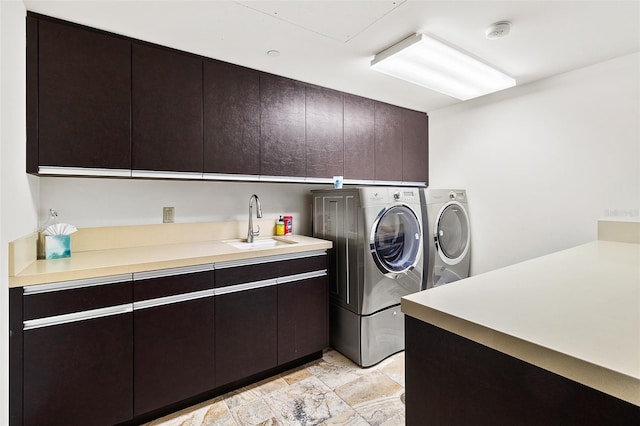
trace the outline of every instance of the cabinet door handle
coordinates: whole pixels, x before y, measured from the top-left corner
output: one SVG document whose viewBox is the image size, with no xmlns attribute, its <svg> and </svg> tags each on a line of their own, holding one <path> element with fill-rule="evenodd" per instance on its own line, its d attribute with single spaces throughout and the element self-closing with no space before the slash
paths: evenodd
<svg viewBox="0 0 640 426">
<path fill-rule="evenodd" d="M 52 283 L 27 286 L 24 287 L 24 296 L 30 295 L 65 290 L 87 287 L 117 283 L 131 281 L 132 279 L 132 274 L 120 274 L 122 275 L 117 275 L 102 277 L 76 280 L 56 282 Z"/>
<path fill-rule="evenodd" d="M 322 270 L 315 271 L 298 274 L 277 278 L 277 284 L 281 284 L 298 281 L 325 276 L 327 275 L 327 270 L 326 269 Z"/>
<path fill-rule="evenodd" d="M 271 262 L 275 262 L 321 256 L 326 256 L 326 250 L 322 250 L 315 250 L 311 251 L 268 256 L 221 262 L 214 264 L 216 270 L 244 266 L 256 265 Z"/>
<path fill-rule="evenodd" d="M 215 266 L 212 264 L 205 264 L 203 265 L 197 265 L 184 267 L 170 268 L 145 272 L 137 272 L 133 274 L 133 280 L 136 281 L 148 279 L 159 278 L 171 276 L 188 274 L 193 273 L 213 271 Z"/>
<path fill-rule="evenodd" d="M 160 306 L 193 300 L 214 296 L 214 289 L 205 290 L 187 293 L 169 296 L 158 298 L 135 302 L 133 304 L 133 309 L 136 310 Z"/>
<path fill-rule="evenodd" d="M 268 279 L 264 280 L 241 284 L 224 287 L 216 288 L 215 293 L 216 296 L 221 295 L 237 292 L 255 289 L 270 286 L 277 285 L 277 279 Z"/>
<path fill-rule="evenodd" d="M 23 322 L 23 330 L 28 330 L 37 328 L 53 326 L 68 323 L 87 320 L 125 313 L 132 312 L 133 308 L 133 304 L 129 303 L 127 304 L 119 305 L 85 311 L 71 313 L 29 320 Z"/>
</svg>

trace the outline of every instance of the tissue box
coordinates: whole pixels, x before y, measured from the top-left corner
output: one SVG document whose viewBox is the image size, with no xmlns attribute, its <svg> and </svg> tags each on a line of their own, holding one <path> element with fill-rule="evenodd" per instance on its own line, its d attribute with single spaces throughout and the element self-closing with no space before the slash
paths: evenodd
<svg viewBox="0 0 640 426">
<path fill-rule="evenodd" d="M 55 235 L 53 236 L 44 236 L 44 259 L 51 259 L 66 258 L 71 256 L 71 235 Z"/>
</svg>

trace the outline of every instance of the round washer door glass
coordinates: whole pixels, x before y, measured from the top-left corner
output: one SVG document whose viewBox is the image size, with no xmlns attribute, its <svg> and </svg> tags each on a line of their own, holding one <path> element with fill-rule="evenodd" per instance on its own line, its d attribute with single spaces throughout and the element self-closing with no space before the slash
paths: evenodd
<svg viewBox="0 0 640 426">
<path fill-rule="evenodd" d="M 438 243 L 443 255 L 450 259 L 457 259 L 465 252 L 469 239 L 469 232 L 468 221 L 465 210 L 456 203 L 446 206 L 443 210 L 437 224 L 437 235 Z"/>
<path fill-rule="evenodd" d="M 380 265 L 389 272 L 402 272 L 414 266 L 420 251 L 421 239 L 421 230 L 419 222 L 416 216 L 410 208 L 406 206 L 401 205 L 392 207 L 384 212 L 376 224 L 372 242 L 374 253 Z"/>
</svg>

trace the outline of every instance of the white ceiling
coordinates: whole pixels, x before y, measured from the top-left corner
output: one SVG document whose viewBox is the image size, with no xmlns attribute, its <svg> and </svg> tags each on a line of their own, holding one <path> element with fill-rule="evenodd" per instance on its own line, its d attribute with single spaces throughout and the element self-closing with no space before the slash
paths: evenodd
<svg viewBox="0 0 640 426">
<path fill-rule="evenodd" d="M 375 54 L 414 32 L 429 32 L 481 58 L 516 78 L 520 85 L 640 50 L 640 1 L 422 1 L 418 0 L 374 1 L 173 1 L 38 1 L 24 0 L 27 10 L 33 11 L 171 47 L 410 108 L 427 112 L 461 101 L 370 70 L 369 63 Z M 502 20 L 512 21 L 511 34 L 505 39 L 489 40 L 483 35 L 487 25 Z M 265 54 L 270 50 L 280 50 L 280 56 L 272 57 Z"/>
</svg>

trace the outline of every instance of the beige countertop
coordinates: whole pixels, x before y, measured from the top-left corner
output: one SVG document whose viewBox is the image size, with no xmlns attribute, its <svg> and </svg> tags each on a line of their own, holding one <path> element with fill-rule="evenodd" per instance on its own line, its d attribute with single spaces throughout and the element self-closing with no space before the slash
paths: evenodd
<svg viewBox="0 0 640 426">
<path fill-rule="evenodd" d="M 121 247 L 75 252 L 69 258 L 50 260 L 35 260 L 25 263 L 26 266 L 9 278 L 9 287 L 17 287 L 45 283 L 98 277 L 204 264 L 317 250 L 332 248 L 332 242 L 300 235 L 288 235 L 284 237 L 269 237 L 283 242 L 274 247 L 239 249 L 219 240 L 211 241 L 177 242 L 169 244 L 158 244 L 139 247 Z"/>
<path fill-rule="evenodd" d="M 434 325 L 629 402 L 640 406 L 640 244 L 608 241 L 596 241 L 411 295 L 402 298 L 402 311 L 412 317 Z"/>
</svg>

